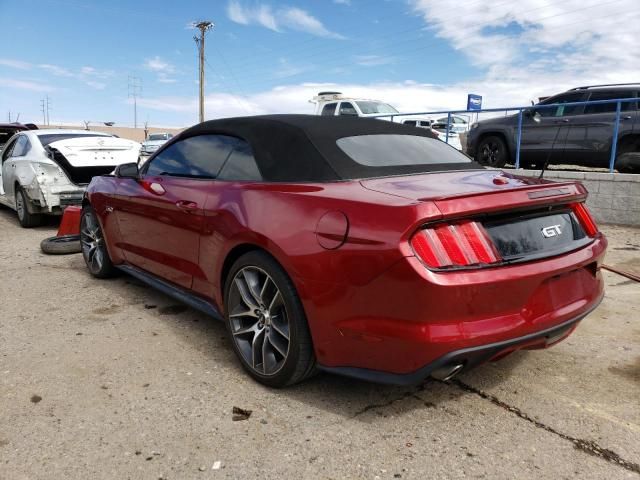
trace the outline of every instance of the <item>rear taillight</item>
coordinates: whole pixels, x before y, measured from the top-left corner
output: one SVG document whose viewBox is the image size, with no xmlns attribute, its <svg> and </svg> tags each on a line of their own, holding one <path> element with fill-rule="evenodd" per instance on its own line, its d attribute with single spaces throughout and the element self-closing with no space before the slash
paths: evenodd
<svg viewBox="0 0 640 480">
<path fill-rule="evenodd" d="M 593 218 L 590 213 L 588 209 L 584 203 L 576 203 L 571 205 L 574 212 L 580 223 L 584 229 L 586 234 L 591 237 L 595 236 L 598 232 L 598 229 Z"/>
<path fill-rule="evenodd" d="M 416 254 L 428 267 L 440 269 L 494 264 L 502 260 L 494 245 L 481 224 L 473 221 L 466 221 L 453 224 L 441 224 L 425 228 L 417 232 L 411 239 L 411 244 Z"/>
</svg>

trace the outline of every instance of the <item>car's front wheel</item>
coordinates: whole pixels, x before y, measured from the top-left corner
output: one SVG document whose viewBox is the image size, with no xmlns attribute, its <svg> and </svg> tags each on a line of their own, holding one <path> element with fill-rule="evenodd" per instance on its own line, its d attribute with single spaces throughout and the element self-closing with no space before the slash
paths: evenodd
<svg viewBox="0 0 640 480">
<path fill-rule="evenodd" d="M 481 140 L 478 146 L 476 156 L 476 161 L 482 165 L 497 168 L 502 168 L 507 162 L 509 158 L 507 147 L 503 139 L 497 136 L 488 136 Z"/>
<path fill-rule="evenodd" d="M 28 199 L 23 189 L 18 187 L 15 196 L 15 206 L 18 219 L 22 227 L 27 228 L 31 228 L 41 225 L 42 219 L 40 215 L 30 213 L 28 206 Z"/>
<path fill-rule="evenodd" d="M 315 370 L 315 359 L 311 337 L 303 307 L 292 282 L 282 267 L 270 255 L 260 251 L 252 251 L 239 258 L 233 265 L 225 283 L 225 318 L 233 347 L 243 366 L 253 378 L 266 385 L 273 387 L 281 387 L 297 383 L 312 375 Z"/>
<path fill-rule="evenodd" d="M 91 206 L 87 205 L 82 210 L 80 222 L 80 238 L 82 253 L 87 267 L 92 276 L 99 278 L 107 278 L 115 275 L 115 268 L 112 263 L 107 250 L 104 236 L 95 211 Z"/>
</svg>

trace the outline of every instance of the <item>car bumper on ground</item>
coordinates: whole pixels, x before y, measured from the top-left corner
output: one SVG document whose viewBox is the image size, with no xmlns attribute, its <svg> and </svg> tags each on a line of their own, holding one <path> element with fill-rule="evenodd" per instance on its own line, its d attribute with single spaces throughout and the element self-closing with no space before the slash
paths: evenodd
<svg viewBox="0 0 640 480">
<path fill-rule="evenodd" d="M 321 310 L 323 318 L 336 318 L 327 328 L 311 324 L 313 333 L 320 328 L 322 340 L 316 346 L 318 361 L 322 369 L 378 382 L 405 384 L 422 380 L 442 367 L 461 364 L 465 370 L 488 360 L 496 359 L 518 349 L 544 348 L 568 336 L 579 321 L 598 305 L 603 296 L 603 280 L 599 269 L 606 247 L 606 240 L 602 235 L 586 247 L 563 256 L 511 266 L 455 272 L 440 273 L 429 271 L 414 257 L 407 257 L 368 285 L 356 288 L 344 288 L 337 309 L 328 310 L 313 301 L 308 309 L 313 317 Z"/>
</svg>

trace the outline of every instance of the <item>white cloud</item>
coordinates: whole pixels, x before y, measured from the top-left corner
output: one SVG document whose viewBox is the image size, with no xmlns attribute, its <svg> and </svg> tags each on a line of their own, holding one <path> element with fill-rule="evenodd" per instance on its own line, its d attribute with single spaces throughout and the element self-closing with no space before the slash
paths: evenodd
<svg viewBox="0 0 640 480">
<path fill-rule="evenodd" d="M 174 79 L 169 77 L 166 73 L 162 72 L 161 71 L 158 75 L 157 80 L 158 82 L 163 83 L 174 83 L 177 81 Z"/>
<path fill-rule="evenodd" d="M 312 16 L 308 12 L 296 7 L 291 7 L 285 9 L 280 12 L 282 22 L 290 28 L 296 30 L 308 33 L 316 36 L 330 38 L 341 39 L 345 38 L 343 36 L 334 32 L 328 30 L 319 20 Z"/>
<path fill-rule="evenodd" d="M 144 67 L 153 72 L 157 74 L 156 80 L 160 83 L 174 83 L 177 81 L 170 76 L 176 73 L 177 71 L 174 65 L 164 60 L 160 56 L 156 56 L 148 59 L 144 61 Z"/>
<path fill-rule="evenodd" d="M 31 81 L 21 80 L 17 79 L 5 78 L 0 77 L 0 87 L 3 87 L 16 89 L 27 90 L 37 92 L 47 92 L 54 91 L 55 88 L 47 84 Z"/>
<path fill-rule="evenodd" d="M 107 86 L 105 83 L 96 81 L 89 80 L 84 82 L 91 87 L 98 90 L 102 90 Z"/>
<path fill-rule="evenodd" d="M 238 0 L 230 0 L 227 6 L 227 15 L 231 21 L 244 25 L 259 25 L 276 32 L 280 32 L 286 29 L 300 31 L 316 36 L 328 38 L 341 39 L 345 37 L 326 28 L 322 22 L 303 9 L 296 7 L 282 7 L 277 10 L 273 10 L 271 6 L 267 4 L 259 4 L 254 7 L 243 6 Z"/>
<path fill-rule="evenodd" d="M 144 64 L 145 67 L 150 70 L 156 72 L 162 72 L 170 74 L 171 73 L 175 73 L 175 67 L 158 56 L 147 59 Z"/>
<path fill-rule="evenodd" d="M 373 55 L 355 55 L 355 63 L 361 66 L 371 67 L 376 66 L 386 65 L 394 62 L 394 58 L 385 56 Z"/>
<path fill-rule="evenodd" d="M 82 82 L 95 89 L 104 89 L 108 84 L 91 79 L 94 78 L 105 79 L 111 77 L 116 73 L 111 70 L 102 70 L 89 66 L 85 66 L 77 70 L 67 68 L 59 65 L 51 64 L 39 64 L 35 65 L 22 61 L 10 59 L 0 59 L 0 64 L 12 68 L 27 70 L 36 68 L 44 72 L 48 75 L 52 75 L 58 77 L 72 78 Z M 23 83 L 26 89 L 40 89 L 40 91 L 47 91 L 42 89 L 42 84 L 28 81 Z"/>
<path fill-rule="evenodd" d="M 581 0 L 568 0 L 550 3 L 543 0 L 523 0 L 509 3 L 473 2 L 465 5 L 458 15 L 452 15 L 450 5 L 436 0 L 408 0 L 414 11 L 422 17 L 429 28 L 438 36 L 448 41 L 453 48 L 463 53 L 472 64 L 485 70 L 488 91 L 498 93 L 501 85 L 519 88 L 523 97 L 557 93 L 567 88 L 584 84 L 634 81 L 640 77 L 640 52 L 637 47 L 637 23 L 640 19 L 636 0 L 609 1 L 586 4 Z"/>
<path fill-rule="evenodd" d="M 334 3 L 337 4 L 350 6 L 351 4 L 351 0 L 333 0 Z"/>
<path fill-rule="evenodd" d="M 39 64 L 38 67 L 43 70 L 47 72 L 56 76 L 73 77 L 74 75 L 72 72 L 65 68 L 57 65 L 47 64 Z"/>
<path fill-rule="evenodd" d="M 0 59 L 0 66 L 4 66 L 12 68 L 26 70 L 31 68 L 32 66 L 30 63 L 18 60 L 10 59 Z"/>
</svg>

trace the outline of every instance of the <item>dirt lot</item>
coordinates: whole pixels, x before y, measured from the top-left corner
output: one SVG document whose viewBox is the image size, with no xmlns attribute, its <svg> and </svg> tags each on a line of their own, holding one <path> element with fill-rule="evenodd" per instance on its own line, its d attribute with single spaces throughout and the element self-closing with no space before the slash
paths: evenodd
<svg viewBox="0 0 640 480">
<path fill-rule="evenodd" d="M 572 338 L 547 351 L 523 352 L 465 374 L 451 383 L 429 382 L 414 388 L 379 386 L 324 374 L 291 389 L 276 391 L 261 387 L 243 374 L 227 340 L 223 325 L 179 304 L 125 276 L 109 281 L 94 280 L 86 273 L 81 256 L 45 256 L 38 251 L 40 239 L 54 234 L 55 224 L 33 230 L 20 229 L 12 212 L 0 209 L 0 479 L 103 479 L 331 478 L 410 479 L 441 478 L 578 478 L 611 479 L 640 477 L 640 284 L 606 271 L 607 296 L 601 306 L 582 323 Z M 640 271 L 640 230 L 604 227 L 611 243 L 606 263 Z M 246 421 L 232 421 L 233 406 L 254 411 Z"/>
</svg>

